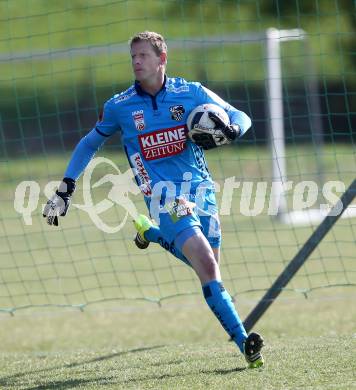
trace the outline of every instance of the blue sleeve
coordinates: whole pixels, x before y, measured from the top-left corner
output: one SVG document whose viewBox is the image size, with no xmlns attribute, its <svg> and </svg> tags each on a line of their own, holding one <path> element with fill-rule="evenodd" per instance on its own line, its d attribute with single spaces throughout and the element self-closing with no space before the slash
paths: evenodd
<svg viewBox="0 0 356 390">
<path fill-rule="evenodd" d="M 238 125 L 241 131 L 240 137 L 247 132 L 247 131 L 251 126 L 251 120 L 249 116 L 242 111 L 238 110 L 225 101 L 216 94 L 207 88 L 198 83 L 197 86 L 196 98 L 197 100 L 197 105 L 209 103 L 217 104 L 225 110 L 229 116 L 231 125 Z"/>
<path fill-rule="evenodd" d="M 104 106 L 103 114 L 99 118 L 94 129 L 93 129 L 84 137 L 80 141 L 77 145 L 73 153 L 70 161 L 65 172 L 64 176 L 72 179 L 77 180 L 101 146 L 105 143 L 106 139 L 116 132 L 120 128 L 118 124 L 110 101 L 108 101 Z"/>
<path fill-rule="evenodd" d="M 83 137 L 77 145 L 72 155 L 71 159 L 65 172 L 64 176 L 72 179 L 77 180 L 91 160 L 97 151 L 106 141 L 107 137 L 99 134 L 94 127 L 85 137 Z"/>
<path fill-rule="evenodd" d="M 120 129 L 120 125 L 119 125 L 117 117 L 114 113 L 118 111 L 115 109 L 115 105 L 111 99 L 105 103 L 104 108 L 102 112 L 99 116 L 99 119 L 96 124 L 95 128 L 97 132 L 105 137 L 111 136 Z"/>
</svg>

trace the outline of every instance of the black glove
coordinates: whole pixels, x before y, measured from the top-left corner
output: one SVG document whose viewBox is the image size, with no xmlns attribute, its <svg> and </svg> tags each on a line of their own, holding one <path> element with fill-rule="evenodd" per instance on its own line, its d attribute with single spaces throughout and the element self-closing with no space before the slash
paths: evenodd
<svg viewBox="0 0 356 390">
<path fill-rule="evenodd" d="M 222 132 L 229 142 L 228 143 L 235 140 L 240 135 L 241 131 L 239 126 L 237 125 L 232 125 L 230 124 L 226 125 L 223 121 L 218 115 L 213 112 L 209 112 L 208 115 L 211 120 L 215 123 L 215 130 L 221 130 Z"/>
<path fill-rule="evenodd" d="M 58 226 L 58 216 L 65 216 L 70 205 L 71 197 L 76 187 L 75 181 L 70 178 L 64 178 L 62 182 L 61 182 L 57 191 L 47 203 L 43 211 L 43 215 L 47 220 L 47 224 Z"/>
<path fill-rule="evenodd" d="M 213 111 L 208 113 L 210 119 L 214 122 L 215 125 L 213 129 L 205 129 L 197 128 L 192 130 L 190 136 L 194 143 L 206 150 L 212 149 L 225 144 L 228 144 L 239 136 L 240 132 L 240 129 L 238 125 L 226 125 Z"/>
</svg>

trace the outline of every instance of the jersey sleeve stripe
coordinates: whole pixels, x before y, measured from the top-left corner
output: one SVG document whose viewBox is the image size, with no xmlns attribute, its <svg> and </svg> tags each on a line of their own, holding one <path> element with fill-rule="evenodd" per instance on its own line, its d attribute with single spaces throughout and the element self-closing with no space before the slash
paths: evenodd
<svg viewBox="0 0 356 390">
<path fill-rule="evenodd" d="M 108 137 L 111 136 L 102 132 L 96 127 L 95 128 L 95 129 L 100 135 L 106 137 Z"/>
</svg>

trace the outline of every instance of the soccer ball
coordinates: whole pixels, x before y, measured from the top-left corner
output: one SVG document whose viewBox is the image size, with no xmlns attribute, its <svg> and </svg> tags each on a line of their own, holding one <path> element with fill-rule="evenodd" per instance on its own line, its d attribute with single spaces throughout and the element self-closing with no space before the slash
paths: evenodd
<svg viewBox="0 0 356 390">
<path fill-rule="evenodd" d="M 193 129 L 200 130 L 204 133 L 204 130 L 211 130 L 215 128 L 215 123 L 209 118 L 208 113 L 213 112 L 227 125 L 230 123 L 228 114 L 226 113 L 224 109 L 219 106 L 215 104 L 202 104 L 193 109 L 189 115 L 187 119 L 188 135 L 191 139 L 191 133 Z"/>
</svg>

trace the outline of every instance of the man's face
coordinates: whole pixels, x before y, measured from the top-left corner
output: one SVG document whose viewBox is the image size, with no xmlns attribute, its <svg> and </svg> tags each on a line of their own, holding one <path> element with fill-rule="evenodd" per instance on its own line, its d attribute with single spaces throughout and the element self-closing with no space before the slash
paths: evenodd
<svg viewBox="0 0 356 390">
<path fill-rule="evenodd" d="M 131 48 L 131 52 L 132 66 L 135 76 L 136 80 L 141 81 L 147 81 L 156 77 L 164 63 L 165 57 L 164 53 L 158 56 L 149 42 L 145 41 L 140 41 L 133 44 Z"/>
</svg>

